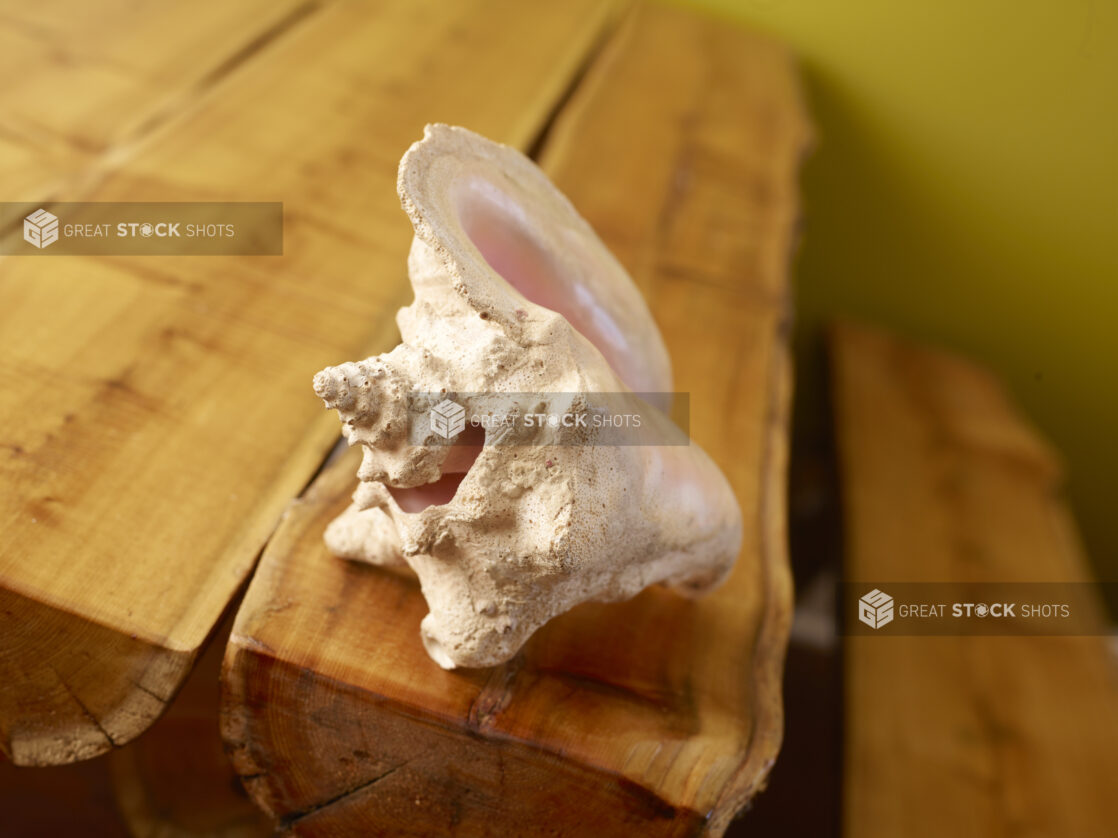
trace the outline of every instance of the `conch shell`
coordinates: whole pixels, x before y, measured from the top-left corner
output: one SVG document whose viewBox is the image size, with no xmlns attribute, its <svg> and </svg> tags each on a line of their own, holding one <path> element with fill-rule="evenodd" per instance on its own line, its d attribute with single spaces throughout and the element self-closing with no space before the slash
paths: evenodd
<svg viewBox="0 0 1118 838">
<path fill-rule="evenodd" d="M 521 153 L 460 128 L 431 124 L 401 160 L 397 190 L 416 231 L 407 265 L 416 300 L 396 315 L 403 342 L 389 353 L 318 372 L 314 391 L 341 416 L 346 439 L 365 448 L 352 505 L 326 529 L 326 544 L 338 556 L 385 566 L 406 563 L 417 576 L 430 609 L 419 630 L 427 652 L 443 668 L 489 666 L 511 659 L 538 627 L 581 602 L 623 600 L 658 582 L 690 596 L 708 592 L 726 577 L 740 549 L 743 523 L 732 491 L 718 468 L 696 444 L 600 444 L 597 431 L 540 425 L 516 428 L 511 442 L 493 429 L 469 429 L 449 444 L 430 426 L 409 421 L 410 394 L 426 394 L 428 406 L 446 397 L 482 414 L 502 395 L 538 414 L 568 410 L 587 394 L 612 394 L 645 417 L 645 427 L 666 441 L 676 429 L 665 416 L 672 387 L 669 356 L 649 311 L 626 272 L 545 174 Z"/>
</svg>

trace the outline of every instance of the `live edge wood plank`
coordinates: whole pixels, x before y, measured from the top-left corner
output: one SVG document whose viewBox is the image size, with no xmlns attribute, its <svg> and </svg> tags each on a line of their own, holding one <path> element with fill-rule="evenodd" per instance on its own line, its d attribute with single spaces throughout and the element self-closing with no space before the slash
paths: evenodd
<svg viewBox="0 0 1118 838">
<path fill-rule="evenodd" d="M 874 636 L 846 637 L 844 834 L 864 838 L 1018 835 L 1112 837 L 1118 820 L 1118 679 L 1103 636 Z M 1062 466 L 1056 453 L 1017 413 L 995 378 L 966 359 L 847 323 L 834 330 L 831 346 L 846 544 L 845 577 L 886 589 L 888 582 L 1083 582 L 1091 580 L 1069 512 L 1058 494 Z"/>
<path fill-rule="evenodd" d="M 0 833 L 7 838 L 53 838 L 57 836 L 91 836 L 95 838 L 265 838 L 272 833 L 271 822 L 247 797 L 224 753 L 219 732 L 219 672 L 235 611 L 230 608 L 168 709 L 145 734 L 102 758 L 61 765 L 29 768 L 0 761 Z"/>
<path fill-rule="evenodd" d="M 655 588 L 624 604 L 583 605 L 542 629 L 510 664 L 489 670 L 444 672 L 427 658 L 417 636 L 426 604 L 413 581 L 330 557 L 322 543 L 323 528 L 347 504 L 359 456 L 351 450 L 325 469 L 306 494 L 291 506 L 263 556 L 237 617 L 224 665 L 223 729 L 235 766 L 253 797 L 289 831 L 309 835 L 664 835 L 717 834 L 763 785 L 781 740 L 780 676 L 790 616 L 791 590 L 784 543 L 784 498 L 790 370 L 787 352 L 789 254 L 794 236 L 796 170 L 810 134 L 791 63 L 782 51 L 757 38 L 660 6 L 640 6 L 610 41 L 556 119 L 542 152 L 543 165 L 634 273 L 669 343 L 679 388 L 691 392 L 691 433 L 729 474 L 745 516 L 745 545 L 735 572 L 719 593 L 695 603 Z M 394 336 L 385 328 L 377 350 L 390 349 Z"/>
<path fill-rule="evenodd" d="M 158 716 L 183 679 L 219 616 L 243 582 L 287 502 L 303 488 L 336 439 L 336 427 L 309 392 L 309 377 L 324 364 L 367 353 L 371 337 L 402 301 L 400 279 L 410 232 L 394 194 L 396 161 L 429 119 L 456 122 L 523 147 L 538 133 L 616 9 L 590 0 L 538 7 L 507 0 L 448 3 L 317 3 L 210 80 L 197 86 L 145 136 L 107 154 L 96 177 L 57 197 L 72 200 L 275 200 L 287 202 L 284 257 L 5 257 L 0 272 L 0 751 L 19 765 L 52 764 L 90 757 L 135 737 Z M 194 37 L 198 30 L 185 24 L 165 37 Z M 92 135 L 111 140 L 94 119 Z"/>
</svg>

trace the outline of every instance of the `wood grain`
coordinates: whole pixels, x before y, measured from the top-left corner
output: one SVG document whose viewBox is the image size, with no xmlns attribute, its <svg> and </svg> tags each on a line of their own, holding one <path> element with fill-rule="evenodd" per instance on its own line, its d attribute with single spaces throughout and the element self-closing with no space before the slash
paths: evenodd
<svg viewBox="0 0 1118 838">
<path fill-rule="evenodd" d="M 691 392 L 691 433 L 729 474 L 746 517 L 746 546 L 731 579 L 717 594 L 696 603 L 655 588 L 624 604 L 581 606 L 540 630 L 513 662 L 491 670 L 443 672 L 426 657 L 417 633 L 426 605 L 413 581 L 336 559 L 322 545 L 322 529 L 348 502 L 358 458 L 352 451 L 327 467 L 287 515 L 265 552 L 234 626 L 225 666 L 224 731 L 236 766 L 254 798 L 288 830 L 305 835 L 376 834 L 716 835 L 763 785 L 781 739 L 780 675 L 792 603 L 784 540 L 784 492 L 789 394 L 787 260 L 794 237 L 796 167 L 810 136 L 792 65 L 784 53 L 756 37 L 668 8 L 642 5 L 611 40 L 556 120 L 542 151 L 543 165 L 634 273 L 672 350 L 678 388 Z M 379 350 L 391 348 L 391 332 L 385 328 Z"/>
<path fill-rule="evenodd" d="M 1114 781 L 1118 774 L 1118 679 L 1102 637 L 849 636 L 845 645 L 846 688 L 845 833 L 852 836 L 1112 835 L 1118 818 Z M 1068 510 L 1058 493 L 1062 465 L 1048 444 L 1020 418 L 996 380 L 977 366 L 947 353 L 917 346 L 862 327 L 847 325 L 835 330 L 831 344 L 846 534 L 846 578 L 866 582 L 1078 582 L 1091 580 Z"/>
<path fill-rule="evenodd" d="M 411 236 L 395 195 L 396 159 L 430 119 L 461 123 L 499 139 L 527 146 L 538 133 L 612 14 L 613 6 L 585 1 L 534 9 L 514 2 L 399 2 L 317 4 L 259 48 L 229 71 L 195 87 L 138 142 L 109 151 L 109 167 L 66 198 L 77 200 L 278 200 L 286 202 L 284 257 L 32 257 L 0 261 L 0 519 L 4 536 L 0 567 L 4 628 L 0 641 L 0 748 L 18 764 L 47 764 L 93 756 L 136 736 L 163 710 L 219 616 L 249 572 L 287 502 L 303 488 L 336 439 L 336 425 L 310 393 L 310 376 L 329 362 L 365 354 L 403 301 L 402 257 Z M 165 36 L 199 39 L 199 29 L 186 26 Z M 188 61 L 168 58 L 171 76 Z M 90 134 L 111 141 L 94 119 Z"/>
<path fill-rule="evenodd" d="M 129 835 L 150 838 L 262 838 L 272 833 L 271 823 L 248 798 L 224 754 L 219 728 L 219 671 L 233 621 L 231 607 L 167 710 L 144 735 L 100 758 L 46 767 L 20 767 L 0 760 L 0 832 L 7 838 L 30 838 L 79 835 L 112 838 Z"/>
<path fill-rule="evenodd" d="M 0 93 L 0 181 L 5 185 L 5 201 L 40 201 L 58 196 L 104 174 L 112 159 L 139 142 L 159 124 L 249 60 L 320 5 L 312 0 L 250 0 L 233 4 L 213 0 L 184 4 L 111 0 L 87 3 L 69 2 L 7 4 L 0 17 L 0 77 L 5 80 Z"/>
</svg>

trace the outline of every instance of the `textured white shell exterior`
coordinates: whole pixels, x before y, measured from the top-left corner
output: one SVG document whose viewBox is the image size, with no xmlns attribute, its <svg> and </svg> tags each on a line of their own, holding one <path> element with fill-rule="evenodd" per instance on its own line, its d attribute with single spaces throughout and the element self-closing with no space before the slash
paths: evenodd
<svg viewBox="0 0 1118 838">
<path fill-rule="evenodd" d="M 429 655 L 444 668 L 490 666 L 510 659 L 539 626 L 581 602 L 627 599 L 649 585 L 662 582 L 686 594 L 704 593 L 726 577 L 740 549 L 743 522 L 733 494 L 721 472 L 697 445 L 594 445 L 593 435 L 571 445 L 563 429 L 539 427 L 525 445 L 492 445 L 466 436 L 454 447 L 408 436 L 408 393 L 535 394 L 590 393 L 667 393 L 672 389 L 669 357 L 652 317 L 630 278 L 568 201 L 533 163 L 518 152 L 460 128 L 432 124 L 401 161 L 398 185 L 402 203 L 416 230 L 408 266 L 416 300 L 397 314 L 403 343 L 387 354 L 322 370 L 315 378 L 316 393 L 339 412 L 348 441 L 365 449 L 353 503 L 326 531 L 327 545 L 338 556 L 383 565 L 407 565 L 417 575 L 430 608 L 420 632 Z M 641 412 L 673 433 L 667 417 L 642 403 Z"/>
</svg>

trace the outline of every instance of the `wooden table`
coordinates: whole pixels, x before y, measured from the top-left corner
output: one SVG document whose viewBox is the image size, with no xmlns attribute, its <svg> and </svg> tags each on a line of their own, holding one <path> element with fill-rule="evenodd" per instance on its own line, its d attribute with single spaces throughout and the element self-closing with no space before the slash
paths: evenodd
<svg viewBox="0 0 1118 838">
<path fill-rule="evenodd" d="M 5 257 L 0 264 L 0 468 L 0 521 L 0 749 L 17 765 L 57 764 L 96 756 L 141 734 L 164 709 L 268 545 L 237 619 L 225 664 L 224 732 L 238 770 L 257 802 L 297 833 L 406 825 L 418 832 L 454 825 L 463 835 L 525 818 L 562 834 L 593 824 L 602 832 L 718 833 L 761 787 L 781 743 L 780 671 L 790 612 L 783 502 L 789 392 L 787 264 L 797 226 L 796 172 L 810 136 L 793 66 L 783 50 L 744 32 L 665 7 L 593 2 L 533 5 L 501 0 L 431 3 L 259 2 L 141 7 L 115 0 L 96 6 L 27 4 L 0 26 L 1 173 L 13 199 L 32 201 L 273 200 L 285 202 L 284 257 Z M 411 233 L 394 191 L 396 161 L 429 120 L 457 123 L 534 153 L 633 274 L 666 336 L 679 389 L 691 392 L 691 433 L 729 474 L 746 516 L 746 542 L 736 573 L 718 595 L 694 604 L 655 589 L 622 606 L 584 606 L 543 630 L 513 663 L 490 671 L 443 673 L 423 655 L 416 630 L 425 605 L 413 584 L 327 556 L 321 529 L 352 488 L 353 456 L 337 459 L 304 491 L 337 440 L 337 420 L 314 399 L 308 382 L 317 368 L 391 348 L 394 310 L 409 299 L 403 271 Z"/>
</svg>

